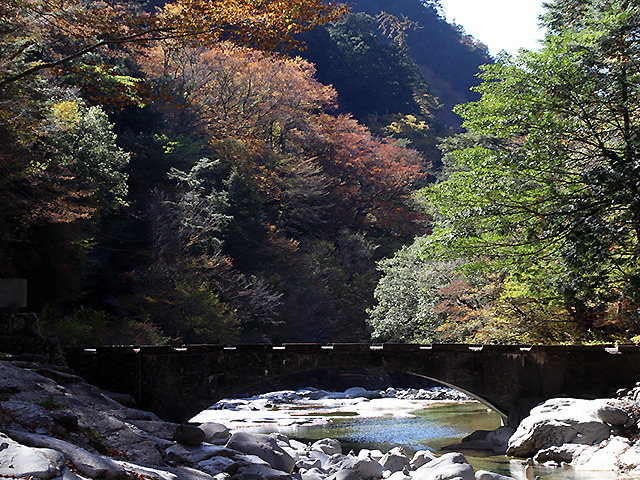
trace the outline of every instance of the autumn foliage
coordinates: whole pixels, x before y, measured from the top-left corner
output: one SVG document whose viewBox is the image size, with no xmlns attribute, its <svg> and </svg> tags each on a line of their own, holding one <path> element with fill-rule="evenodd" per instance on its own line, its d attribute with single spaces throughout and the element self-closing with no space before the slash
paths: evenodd
<svg viewBox="0 0 640 480">
<path fill-rule="evenodd" d="M 379 244 L 389 250 L 421 229 L 421 214 L 415 209 L 411 195 L 430 167 L 421 154 L 397 139 L 376 137 L 365 125 L 346 113 L 336 114 L 338 98 L 335 89 L 316 80 L 316 66 L 294 54 L 282 54 L 300 44 L 296 34 L 339 18 L 347 7 L 315 0 L 255 2 L 251 0 L 179 0 L 145 12 L 133 2 L 71 0 L 55 4 L 30 0 L 10 0 L 0 5 L 0 127 L 4 141 L 0 146 L 0 273 L 5 276 L 26 276 L 35 288 L 31 307 L 42 315 L 44 328 L 76 345 L 118 341 L 106 331 L 121 332 L 121 340 L 157 343 L 268 341 L 359 341 L 368 337 L 364 307 L 370 304 L 376 279 L 375 256 Z"/>
</svg>

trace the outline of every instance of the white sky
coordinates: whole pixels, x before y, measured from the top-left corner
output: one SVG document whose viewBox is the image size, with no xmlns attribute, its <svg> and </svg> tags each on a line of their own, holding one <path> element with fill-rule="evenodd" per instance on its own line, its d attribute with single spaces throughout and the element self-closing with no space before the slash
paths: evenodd
<svg viewBox="0 0 640 480">
<path fill-rule="evenodd" d="M 532 50 L 538 50 L 539 44 L 535 41 L 543 37 L 543 30 L 539 28 L 537 18 L 544 10 L 542 6 L 542 0 L 440 0 L 448 22 L 454 22 L 464 28 L 465 32 L 473 36 L 487 46 L 491 54 L 495 55 L 503 49 L 511 54 L 515 54 L 519 48 L 523 47 Z"/>
</svg>

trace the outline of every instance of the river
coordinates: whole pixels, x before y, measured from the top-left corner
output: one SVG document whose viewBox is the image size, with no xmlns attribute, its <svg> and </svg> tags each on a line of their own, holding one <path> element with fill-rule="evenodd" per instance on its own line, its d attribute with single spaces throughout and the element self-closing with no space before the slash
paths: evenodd
<svg viewBox="0 0 640 480">
<path fill-rule="evenodd" d="M 501 425 L 501 417 L 482 404 L 474 401 L 437 400 L 406 398 L 348 398 L 343 394 L 332 394 L 318 398 L 301 398 L 298 394 L 273 392 L 248 399 L 228 399 L 197 415 L 191 422 L 216 422 L 225 424 L 232 430 L 242 430 L 265 433 L 278 432 L 305 442 L 311 442 L 323 438 L 335 438 L 341 441 L 344 453 L 365 448 L 385 452 L 394 447 L 401 446 L 409 455 L 418 450 L 430 450 L 439 455 L 441 448 L 461 441 L 464 437 L 477 430 L 493 430 Z M 456 449 L 463 453 L 475 470 L 486 470 L 524 480 L 524 467 L 522 461 L 492 452 Z M 558 468 L 536 465 L 533 472 L 543 480 L 588 480 L 617 478 L 615 474 L 607 472 L 577 472 L 569 467 Z"/>
</svg>

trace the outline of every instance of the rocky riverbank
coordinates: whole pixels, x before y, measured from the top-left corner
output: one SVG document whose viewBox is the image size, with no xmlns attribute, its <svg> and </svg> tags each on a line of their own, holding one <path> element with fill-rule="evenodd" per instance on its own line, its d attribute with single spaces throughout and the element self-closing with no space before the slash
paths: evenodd
<svg viewBox="0 0 640 480">
<path fill-rule="evenodd" d="M 89 384 L 65 367 L 26 362 L 0 361 L 0 391 L 2 432 L 0 436 L 0 477 L 73 480 L 90 479 L 124 480 L 129 479 L 186 480 L 252 480 L 256 479 L 349 480 L 380 478 L 427 480 L 461 478 L 465 480 L 500 478 L 488 472 L 474 471 L 461 453 L 448 453 L 438 456 L 426 451 L 417 452 L 411 459 L 399 448 L 388 452 L 362 451 L 357 455 L 344 455 L 338 441 L 330 439 L 321 440 L 310 445 L 301 443 L 278 434 L 264 435 L 238 431 L 231 434 L 222 424 L 178 425 L 164 422 L 151 413 L 136 409 L 131 397 L 103 391 Z"/>
<path fill-rule="evenodd" d="M 564 398 L 551 399 L 533 408 L 528 416 L 520 424 L 509 440 L 507 454 L 522 457 L 532 457 L 536 462 L 554 465 L 571 465 L 575 470 L 584 471 L 594 470 L 616 472 L 633 476 L 640 476 L 640 412 L 638 400 L 640 400 L 640 385 L 630 391 L 624 390 L 619 392 L 618 398 L 588 400 Z"/>
<path fill-rule="evenodd" d="M 362 450 L 357 454 L 344 454 L 338 441 L 326 439 L 310 444 L 304 444 L 280 434 L 265 435 L 238 430 L 230 432 L 223 424 L 180 425 L 164 422 L 153 414 L 137 409 L 132 397 L 103 391 L 87 383 L 66 367 L 13 360 L 7 355 L 0 362 L 0 477 L 74 480 L 85 479 L 230 480 L 276 479 L 281 480 L 363 480 L 377 478 L 400 480 L 506 480 L 501 476 L 483 471 L 474 471 L 462 454 L 453 452 L 438 455 L 422 450 L 410 458 L 399 447 L 386 452 Z M 488 449 L 524 458 L 532 456 L 539 465 L 571 465 L 577 470 L 600 470 L 640 477 L 639 386 L 630 391 L 621 391 L 618 399 L 579 400 L 575 399 L 553 399 L 536 406 L 515 430 L 503 426 L 495 432 L 476 432 L 453 449 Z M 357 389 L 338 394 L 309 389 L 302 392 L 279 392 L 247 400 L 232 400 L 215 408 L 254 409 L 260 404 L 273 407 L 285 399 L 335 397 L 336 401 L 373 402 L 378 398 L 423 398 L 447 395 L 442 391 L 385 390 L 373 392 Z"/>
</svg>

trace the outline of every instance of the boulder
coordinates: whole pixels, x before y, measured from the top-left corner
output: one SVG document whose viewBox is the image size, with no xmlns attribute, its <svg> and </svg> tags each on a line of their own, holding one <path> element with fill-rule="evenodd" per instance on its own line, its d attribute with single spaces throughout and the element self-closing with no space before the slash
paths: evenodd
<svg viewBox="0 0 640 480">
<path fill-rule="evenodd" d="M 431 451 L 423 450 L 419 450 L 421 451 L 416 451 L 411 460 L 410 465 L 410 470 L 415 470 L 419 468 L 437 458 Z"/>
<path fill-rule="evenodd" d="M 277 440 L 271 436 L 262 434 L 255 434 L 244 432 L 235 432 L 229 439 L 226 445 L 229 448 L 245 453 L 258 456 L 270 464 L 272 468 L 289 473 L 291 473 L 295 465 L 294 459 L 278 445 Z"/>
<path fill-rule="evenodd" d="M 212 480 L 213 478 L 212 476 L 204 472 L 188 467 L 180 467 L 175 471 L 178 480 Z"/>
<path fill-rule="evenodd" d="M 201 445 L 205 438 L 205 432 L 197 426 L 187 424 L 177 425 L 174 435 L 175 441 L 182 445 L 187 445 L 194 446 Z"/>
<path fill-rule="evenodd" d="M 14 441 L 5 435 L 0 434 L 0 476 L 5 477 L 32 477 L 43 480 L 47 480 L 54 477 L 60 476 L 65 466 L 65 458 L 60 452 L 45 448 L 31 448 Z"/>
<path fill-rule="evenodd" d="M 430 472 L 425 476 L 426 472 L 422 472 L 416 471 L 412 478 L 415 480 L 452 480 L 456 479 L 467 480 L 475 480 L 473 468 L 468 464 L 461 463 L 457 464 L 441 465 Z"/>
<path fill-rule="evenodd" d="M 284 435 L 280 433 L 272 433 L 271 437 L 275 439 L 279 447 L 281 448 L 293 458 L 294 462 L 297 461 L 301 453 L 306 453 L 306 448 L 303 444 L 301 449 L 296 448 L 292 446 L 289 438 Z"/>
<path fill-rule="evenodd" d="M 408 457 L 400 447 L 395 447 L 388 451 L 382 458 L 379 463 L 383 468 L 384 470 L 392 472 L 402 471 L 405 468 L 409 468 L 411 461 Z"/>
<path fill-rule="evenodd" d="M 235 463 L 235 461 L 229 458 L 225 457 L 214 457 L 198 462 L 198 467 L 203 470 L 207 473 L 214 475 L 225 472 L 229 467 Z"/>
<path fill-rule="evenodd" d="M 571 464 L 575 471 L 602 471 L 619 472 L 621 467 L 624 471 L 638 465 L 638 464 L 633 465 L 625 464 L 619 459 L 630 450 L 630 441 L 622 437 L 612 437 L 611 439 L 599 445 L 582 446 L 583 448 L 575 453 Z"/>
<path fill-rule="evenodd" d="M 355 471 L 359 474 L 359 459 L 354 456 L 338 454 L 335 454 L 330 456 L 324 464 L 323 468 L 326 472 L 330 474 L 334 474 L 342 470 L 349 469 Z"/>
<path fill-rule="evenodd" d="M 321 451 L 315 450 L 311 450 L 305 453 L 310 458 L 316 459 L 320 460 L 321 464 L 324 466 L 329 458 L 331 457 L 325 453 Z"/>
<path fill-rule="evenodd" d="M 392 473 L 389 477 L 386 478 L 386 480 L 411 480 L 412 478 L 409 473 L 406 469 L 404 470 Z"/>
<path fill-rule="evenodd" d="M 342 452 L 341 444 L 338 440 L 329 438 L 325 438 L 317 441 L 311 445 L 311 449 L 314 450 L 321 451 L 328 455 L 341 454 Z"/>
<path fill-rule="evenodd" d="M 104 478 L 108 480 L 129 480 L 132 476 L 120 465 L 110 458 L 102 457 L 91 453 L 84 449 L 59 439 L 23 432 L 11 430 L 6 430 L 6 434 L 15 441 L 28 446 L 39 448 L 48 448 L 61 452 L 67 460 L 71 462 L 78 472 L 90 478 Z"/>
<path fill-rule="evenodd" d="M 322 468 L 322 463 L 320 459 L 314 458 L 307 456 L 301 456 L 296 462 L 296 468 L 300 469 L 309 470 L 316 468 Z"/>
<path fill-rule="evenodd" d="M 302 480 L 322 480 L 327 479 L 328 475 L 320 469 L 315 467 L 308 470 L 301 471 L 301 476 Z"/>
<path fill-rule="evenodd" d="M 490 432 L 486 435 L 485 440 L 488 444 L 495 452 L 500 453 L 505 453 L 507 449 L 511 436 L 517 431 L 513 428 L 508 426 L 502 426 Z"/>
<path fill-rule="evenodd" d="M 479 470 L 475 472 L 475 480 L 516 480 L 512 477 L 502 475 L 491 472 L 484 470 Z"/>
<path fill-rule="evenodd" d="M 198 426 L 205 434 L 204 441 L 209 442 L 213 442 L 214 440 L 225 439 L 229 437 L 229 432 L 228 428 L 224 425 L 217 423 L 203 423 Z"/>
<path fill-rule="evenodd" d="M 361 480 L 357 472 L 354 471 L 354 470 L 347 469 L 341 470 L 333 474 L 326 479 L 328 480 Z"/>
<path fill-rule="evenodd" d="M 370 391 L 365 389 L 361 387 L 353 387 L 348 389 L 344 392 L 347 399 L 348 398 L 368 398 L 366 399 L 380 398 L 382 394 L 378 391 Z"/>
<path fill-rule="evenodd" d="M 629 414 L 624 407 L 623 402 L 609 401 L 598 407 L 596 411 L 597 416 L 604 422 L 614 426 L 624 426 L 629 419 Z"/>
<path fill-rule="evenodd" d="M 564 444 L 559 446 L 555 445 L 539 450 L 537 454 L 535 455 L 534 460 L 539 463 L 554 462 L 558 464 L 565 463 L 571 463 L 575 455 L 580 451 L 584 449 L 584 445 L 574 444 Z"/>
<path fill-rule="evenodd" d="M 135 427 L 157 439 L 161 439 L 169 441 L 173 441 L 175 431 L 178 425 L 177 424 L 160 421 L 148 420 L 129 420 L 128 423 L 135 426 Z"/>
<path fill-rule="evenodd" d="M 178 463 L 197 463 L 217 456 L 231 458 L 239 454 L 238 451 L 227 448 L 223 446 L 209 445 L 208 444 L 196 446 L 181 445 L 176 443 L 165 450 L 165 455 L 171 462 Z"/>
<path fill-rule="evenodd" d="M 377 450 L 361 449 L 358 453 L 358 458 L 363 459 L 372 459 L 378 461 L 385 455 L 379 450 Z"/>
<path fill-rule="evenodd" d="M 241 480 L 253 480 L 257 479 L 270 480 L 292 480 L 292 476 L 286 472 L 278 469 L 274 469 L 263 465 L 247 464 L 239 468 L 233 476 L 234 479 Z"/>
<path fill-rule="evenodd" d="M 148 478 L 156 480 L 178 480 L 178 476 L 174 473 L 160 469 L 136 464 L 124 461 L 115 461 L 119 464 L 126 470 L 135 474 L 140 478 Z"/>
<path fill-rule="evenodd" d="M 360 478 L 364 480 L 373 478 L 377 479 L 382 478 L 384 470 L 380 463 L 372 459 L 358 459 L 357 468 Z"/>
<path fill-rule="evenodd" d="M 631 442 L 631 445 L 623 453 L 619 455 L 618 459 L 620 467 L 628 472 L 632 470 L 636 470 L 635 474 L 636 473 L 640 473 L 640 442 Z"/>
<path fill-rule="evenodd" d="M 456 450 L 460 449 L 471 450 L 490 450 L 499 453 L 506 453 L 510 437 L 515 433 L 515 429 L 508 426 L 502 426 L 495 430 L 491 431 L 478 430 L 463 439 L 461 443 L 444 446 L 441 450 Z"/>
<path fill-rule="evenodd" d="M 507 455 L 522 457 L 533 457 L 540 449 L 555 445 L 557 446 L 569 443 L 592 445 L 599 443 L 608 438 L 611 432 L 611 427 L 597 416 L 597 411 L 603 402 L 577 399 L 557 398 L 547 401 L 531 410 L 530 415 L 521 422 L 514 434 L 510 438 L 507 450 Z"/>
<path fill-rule="evenodd" d="M 473 469 L 468 463 L 464 455 L 456 452 L 450 452 L 443 455 L 422 466 L 413 472 L 412 476 L 413 480 L 445 480 L 459 477 L 465 480 L 475 480 Z"/>
</svg>

